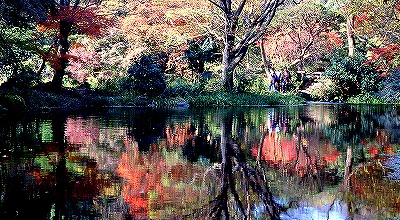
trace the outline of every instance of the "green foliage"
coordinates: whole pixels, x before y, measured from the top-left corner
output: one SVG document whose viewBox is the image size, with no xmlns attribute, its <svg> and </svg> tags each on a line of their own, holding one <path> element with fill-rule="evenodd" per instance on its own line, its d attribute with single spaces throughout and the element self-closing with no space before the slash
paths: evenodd
<svg viewBox="0 0 400 220">
<path fill-rule="evenodd" d="M 256 94 L 265 94 L 269 93 L 269 92 L 268 88 L 270 84 L 270 80 L 269 77 L 264 74 L 259 74 L 251 76 L 251 78 L 250 82 L 247 86 L 246 91 Z"/>
<path fill-rule="evenodd" d="M 152 56 L 143 55 L 140 60 L 131 66 L 128 70 L 128 75 L 129 79 L 125 83 L 125 89 L 137 93 L 141 95 L 145 95 L 153 97 L 159 95 L 164 91 L 166 87 L 166 83 L 164 73 L 161 65 L 157 63 Z"/>
<path fill-rule="evenodd" d="M 169 84 L 162 95 L 164 97 L 168 97 L 172 98 L 179 97 L 184 97 L 189 96 L 192 94 L 198 94 L 202 92 L 199 84 L 195 84 L 186 82 L 183 80 L 179 78 L 169 83 Z"/>
<path fill-rule="evenodd" d="M 34 36 L 38 33 L 28 28 L 22 27 L 11 27 L 0 21 L 0 74 L 7 77 L 18 73 L 22 69 L 32 68 L 32 62 L 36 57 L 33 56 L 40 46 Z"/>
<path fill-rule="evenodd" d="M 236 92 L 240 93 L 244 93 L 247 89 L 249 86 L 251 82 L 251 79 L 246 72 L 240 72 L 236 74 L 235 73 L 234 83 Z"/>
<path fill-rule="evenodd" d="M 350 97 L 347 101 L 347 103 L 356 104 L 384 104 L 386 103 L 382 98 L 377 95 L 371 94 L 359 94 L 359 95 L 352 97 Z"/>
<path fill-rule="evenodd" d="M 29 89 L 39 84 L 40 82 L 40 77 L 36 73 L 29 69 L 24 69 L 19 73 L 11 76 L 5 83 L 1 84 L 2 89 L 3 88 L 10 88 L 8 89 L 14 88 L 24 89 L 23 90 Z"/>
<path fill-rule="evenodd" d="M 208 38 L 205 38 L 200 42 L 193 41 L 189 43 L 189 45 L 188 49 L 184 51 L 185 55 L 183 59 L 188 61 L 189 63 L 189 67 L 193 69 L 195 72 L 199 74 L 204 72 L 205 70 L 205 64 L 207 63 L 211 63 L 215 61 L 219 58 L 221 57 L 218 46 L 210 37 L 206 37 Z"/>
<path fill-rule="evenodd" d="M 330 95 L 334 101 L 346 101 L 349 97 L 354 96 L 360 94 L 366 94 L 376 92 L 380 89 L 381 85 L 381 79 L 375 69 L 369 66 L 364 64 L 365 60 L 365 55 L 357 51 L 353 57 L 349 57 L 340 53 L 336 53 L 331 59 L 331 65 L 327 69 L 324 75 L 333 82 L 332 90 Z"/>
<path fill-rule="evenodd" d="M 123 76 L 114 76 L 112 77 L 105 77 L 93 78 L 89 78 L 89 83 L 92 89 L 94 89 L 106 95 L 116 96 L 120 96 L 127 92 L 122 88 L 128 79 L 127 77 Z"/>
<path fill-rule="evenodd" d="M 211 79 L 207 80 L 207 82 L 202 87 L 204 91 L 211 92 L 215 92 L 220 91 L 222 90 L 221 81 L 219 77 L 212 77 Z"/>
<path fill-rule="evenodd" d="M 312 90 L 310 95 L 313 100 L 327 102 L 335 100 L 334 94 L 336 94 L 336 90 L 337 90 L 335 87 L 336 85 L 332 83 L 332 81 L 325 79 L 322 80 L 326 81 L 319 86 L 321 87 L 315 88 L 313 91 Z"/>
<path fill-rule="evenodd" d="M 0 94 L 0 109 L 8 110 L 13 111 L 22 111 L 26 110 L 26 106 L 25 101 L 20 95 L 10 94 Z"/>
<path fill-rule="evenodd" d="M 381 91 L 379 91 L 378 95 L 384 100 L 388 103 L 400 103 L 400 70 L 399 68 L 395 68 L 393 69 L 392 69 L 389 76 L 382 81 L 383 86 Z"/>
</svg>

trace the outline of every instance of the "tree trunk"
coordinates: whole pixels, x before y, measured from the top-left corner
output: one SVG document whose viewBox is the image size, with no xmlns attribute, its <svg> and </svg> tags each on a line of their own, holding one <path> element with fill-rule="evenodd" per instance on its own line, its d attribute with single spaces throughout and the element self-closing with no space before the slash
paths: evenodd
<svg viewBox="0 0 400 220">
<path fill-rule="evenodd" d="M 353 15 L 349 15 L 346 20 L 347 37 L 348 45 L 348 56 L 352 57 L 353 56 L 354 56 L 355 47 L 354 34 L 353 30 L 354 24 L 354 17 Z"/>
<path fill-rule="evenodd" d="M 271 65 L 266 55 L 265 46 L 264 48 L 265 40 L 264 38 L 261 38 L 260 45 L 261 54 L 264 67 L 265 72 L 266 74 L 270 74 L 270 69 Z"/>
<path fill-rule="evenodd" d="M 233 90 L 233 72 L 229 67 L 229 58 L 224 54 L 223 58 L 222 75 L 221 77 L 223 88 L 228 92 Z"/>
<path fill-rule="evenodd" d="M 235 40 L 235 34 L 227 34 L 225 38 L 225 42 L 226 41 L 223 55 L 222 66 L 222 76 L 221 76 L 223 88 L 228 92 L 232 92 L 234 87 L 233 83 L 234 77 L 234 70 L 244 57 L 248 49 L 248 46 L 242 46 L 239 51 L 235 49 L 234 38 Z M 235 33 L 236 31 L 236 27 L 231 28 L 231 33 Z"/>
<path fill-rule="evenodd" d="M 60 22 L 59 41 L 59 55 L 58 62 L 55 69 L 55 74 L 51 83 L 52 88 L 56 91 L 60 91 L 62 87 L 62 82 L 63 78 L 66 74 L 66 70 L 68 62 L 68 60 L 66 56 L 68 52 L 69 48 L 68 36 L 69 36 L 71 30 L 72 24 L 69 22 L 65 20 L 61 20 Z"/>
<path fill-rule="evenodd" d="M 235 39 L 235 34 L 237 25 L 236 25 L 235 21 L 232 20 L 227 17 L 226 16 L 225 26 L 224 43 L 225 45 L 223 54 L 222 67 L 222 78 L 221 76 L 223 88 L 228 92 L 229 92 L 233 90 L 233 72 L 234 68 L 232 68 L 233 59 L 234 55 L 233 52 L 235 45 L 234 41 Z"/>
<path fill-rule="evenodd" d="M 246 20 L 246 25 L 241 21 L 240 23 L 238 18 L 243 18 L 242 13 L 246 4 L 249 6 L 256 6 L 246 0 L 241 0 L 233 4 L 231 0 L 221 0 L 217 1 L 213 0 L 208 0 L 214 5 L 222 11 L 224 18 L 224 28 L 223 32 L 224 46 L 225 46 L 223 56 L 221 82 L 226 91 L 231 92 L 233 88 L 234 71 L 237 66 L 244 57 L 249 47 L 262 37 L 263 33 L 265 33 L 267 27 L 270 23 L 275 14 L 277 8 L 285 2 L 284 0 L 279 0 L 263 1 L 262 5 L 258 7 L 262 9 L 258 13 L 252 14 L 253 20 L 249 16 Z M 237 34 L 242 36 L 236 38 Z M 239 32 L 239 25 L 242 30 Z"/>
</svg>

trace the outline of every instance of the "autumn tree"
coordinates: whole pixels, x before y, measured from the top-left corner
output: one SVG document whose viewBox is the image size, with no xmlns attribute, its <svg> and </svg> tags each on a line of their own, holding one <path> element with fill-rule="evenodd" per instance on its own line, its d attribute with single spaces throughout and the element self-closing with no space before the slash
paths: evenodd
<svg viewBox="0 0 400 220">
<path fill-rule="evenodd" d="M 306 59 L 316 61 L 324 55 L 330 52 L 334 48 L 343 45 L 343 41 L 337 31 L 339 29 L 338 24 L 339 18 L 335 13 L 326 8 L 323 4 L 310 1 L 305 1 L 298 5 L 292 6 L 286 9 L 278 11 L 270 26 L 266 32 L 261 45 L 263 50 L 271 61 L 275 63 L 289 62 L 293 66 L 298 64 L 302 67 Z"/>
<path fill-rule="evenodd" d="M 386 71 L 391 68 L 396 67 L 400 65 L 400 42 L 399 38 L 400 34 L 400 1 L 398 0 L 379 1 L 375 0 L 368 0 L 364 1 L 358 0 L 354 0 L 355 22 L 355 29 L 357 34 L 366 39 L 369 49 L 368 59 L 370 60 L 367 62 L 372 64 L 379 70 Z"/>
<path fill-rule="evenodd" d="M 233 91 L 233 75 L 235 69 L 244 57 L 250 45 L 254 44 L 265 32 L 280 5 L 281 6 L 286 0 L 253 1 L 239 0 L 241 1 L 221 0 L 217 1 L 209 0 L 223 15 L 223 21 L 224 27 L 222 32 L 224 45 L 222 65 L 222 84 L 226 91 Z"/>
<path fill-rule="evenodd" d="M 73 1 L 69 0 L 60 0 L 59 3 L 54 1 L 50 8 L 50 14 L 48 19 L 40 25 L 39 30 L 46 32 L 50 32 L 53 36 L 54 41 L 51 52 L 47 54 L 42 51 L 42 55 L 50 61 L 55 71 L 53 79 L 51 83 L 51 88 L 55 90 L 60 90 L 62 86 L 63 77 L 67 74 L 66 69 L 67 68 L 69 59 L 68 54 L 70 47 L 69 37 L 73 32 L 95 37 L 101 35 L 103 29 L 112 23 L 110 19 L 96 13 L 97 6 L 101 1 L 97 0 L 93 1 L 89 0 L 77 0 Z"/>
<path fill-rule="evenodd" d="M 398 39 L 399 15 L 399 11 L 400 9 L 398 0 L 390 0 L 386 1 L 376 0 L 339 0 L 334 2 L 337 3 L 340 10 L 346 19 L 346 27 L 348 46 L 348 55 L 353 57 L 355 48 L 355 40 L 357 39 L 363 42 L 367 42 L 371 38 L 379 37 L 379 41 L 391 41 L 394 39 Z"/>
<path fill-rule="evenodd" d="M 194 23 L 202 18 L 196 20 L 194 15 L 198 15 L 197 8 L 203 4 L 198 1 L 170 0 L 160 1 L 143 0 L 145 1 L 134 1 L 128 2 L 125 6 L 125 16 L 121 18 L 120 27 L 122 31 L 130 42 L 135 45 L 138 54 L 144 51 L 149 50 L 156 53 L 161 51 L 172 50 L 176 49 L 180 45 L 186 43 L 188 39 L 192 39 L 200 35 L 201 35 L 200 30 Z"/>
</svg>

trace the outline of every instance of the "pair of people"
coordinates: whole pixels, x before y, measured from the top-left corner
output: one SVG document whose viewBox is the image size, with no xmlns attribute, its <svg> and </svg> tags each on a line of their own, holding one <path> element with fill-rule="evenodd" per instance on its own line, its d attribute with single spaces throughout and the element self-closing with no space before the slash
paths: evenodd
<svg viewBox="0 0 400 220">
<path fill-rule="evenodd" d="M 287 90 L 290 83 L 290 74 L 286 67 L 282 73 L 277 71 L 273 68 L 271 68 L 270 73 L 270 84 L 268 89 L 271 91 L 285 91 Z"/>
</svg>

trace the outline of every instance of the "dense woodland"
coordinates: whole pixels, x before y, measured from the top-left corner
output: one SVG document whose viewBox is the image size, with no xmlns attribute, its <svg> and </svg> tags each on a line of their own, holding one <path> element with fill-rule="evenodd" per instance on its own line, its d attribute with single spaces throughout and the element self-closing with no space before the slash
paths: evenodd
<svg viewBox="0 0 400 220">
<path fill-rule="evenodd" d="M 398 103 L 400 99 L 399 81 L 400 71 L 400 5 L 398 0 L 270 0 L 266 1 L 250 0 L 233 1 L 229 0 L 190 1 L 178 0 L 5 0 L 0 3 L 0 103 L 2 110 L 37 109 L 47 109 L 53 107 L 101 106 L 110 105 L 154 106 L 163 105 L 221 106 L 287 104 L 304 102 L 301 92 L 313 83 L 313 72 L 322 72 L 321 78 L 323 82 L 316 86 L 306 98 L 311 100 L 358 103 Z M 289 73 L 286 85 L 275 91 L 269 89 L 272 70 Z"/>
</svg>

